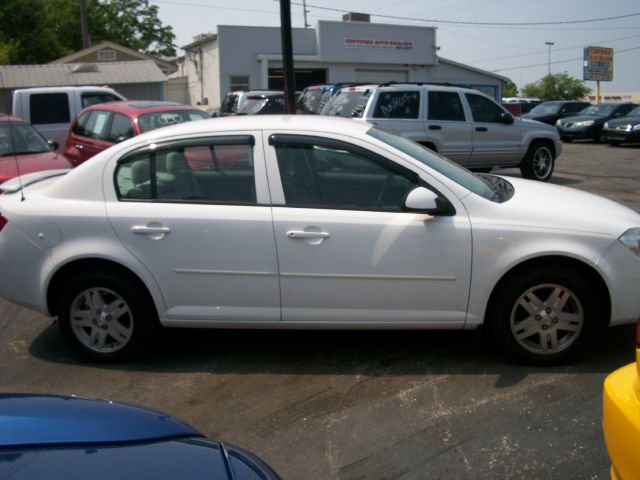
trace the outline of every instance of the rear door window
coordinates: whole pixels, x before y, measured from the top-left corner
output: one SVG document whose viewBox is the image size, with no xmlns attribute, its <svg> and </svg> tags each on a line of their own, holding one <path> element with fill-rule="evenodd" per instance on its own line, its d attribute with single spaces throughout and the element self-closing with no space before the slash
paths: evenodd
<svg viewBox="0 0 640 480">
<path fill-rule="evenodd" d="M 93 110 L 89 117 L 84 130 L 86 136 L 92 139 L 106 141 L 108 138 L 108 133 L 109 121 L 112 114 L 110 112 L 98 110 Z"/>
<path fill-rule="evenodd" d="M 428 93 L 428 120 L 434 120 L 457 121 L 465 121 L 465 116 L 462 102 L 458 93 L 456 92 L 432 91 Z"/>
<path fill-rule="evenodd" d="M 69 123 L 71 117 L 70 115 L 68 93 L 35 93 L 30 95 L 30 121 L 33 125 L 38 124 Z"/>
</svg>

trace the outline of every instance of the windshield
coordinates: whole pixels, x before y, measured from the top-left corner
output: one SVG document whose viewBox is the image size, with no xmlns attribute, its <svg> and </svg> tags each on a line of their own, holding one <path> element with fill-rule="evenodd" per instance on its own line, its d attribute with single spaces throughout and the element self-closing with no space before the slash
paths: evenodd
<svg viewBox="0 0 640 480">
<path fill-rule="evenodd" d="M 305 114 L 319 114 L 322 110 L 331 96 L 331 92 L 329 88 L 314 88 L 316 89 L 305 90 L 298 100 L 297 109 Z"/>
<path fill-rule="evenodd" d="M 52 150 L 46 140 L 29 124 L 10 122 L 7 121 L 0 124 L 0 156 L 16 155 L 48 152 Z"/>
<path fill-rule="evenodd" d="M 356 117 L 357 118 L 362 117 L 369 98 L 372 92 L 369 88 L 365 90 L 352 90 L 340 91 L 328 101 L 325 107 L 322 111 L 322 115 L 337 116 L 352 118 Z"/>
<path fill-rule="evenodd" d="M 399 150 L 424 164 L 474 193 L 490 200 L 496 201 L 500 201 L 504 200 L 498 190 L 494 189 L 492 185 L 459 165 L 412 141 L 406 138 L 374 127 L 369 130 L 367 134 Z"/>
<path fill-rule="evenodd" d="M 555 103 L 542 103 L 533 108 L 530 112 L 530 114 L 535 115 L 539 115 L 556 114 L 560 110 L 561 104 Z"/>
<path fill-rule="evenodd" d="M 175 110 L 173 111 L 163 111 L 150 113 L 142 115 L 137 119 L 141 133 L 142 133 L 162 127 L 178 123 L 198 120 L 210 118 L 205 112 L 198 110 Z"/>
<path fill-rule="evenodd" d="M 640 116 L 640 105 L 629 112 L 626 116 Z"/>
<path fill-rule="evenodd" d="M 587 107 L 579 112 L 579 114 L 584 115 L 590 115 L 607 116 L 611 114 L 616 106 L 609 104 L 599 104 L 597 105 L 592 105 Z"/>
<path fill-rule="evenodd" d="M 239 106 L 237 110 L 238 115 L 272 114 L 281 114 L 285 113 L 285 104 L 284 95 L 277 95 L 268 97 L 260 96 L 255 96 L 249 97 L 243 102 Z"/>
</svg>

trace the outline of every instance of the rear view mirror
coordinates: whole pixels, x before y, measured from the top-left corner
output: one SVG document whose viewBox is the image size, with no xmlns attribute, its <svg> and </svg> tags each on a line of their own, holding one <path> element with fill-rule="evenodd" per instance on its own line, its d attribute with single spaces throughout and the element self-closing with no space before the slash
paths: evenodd
<svg viewBox="0 0 640 480">
<path fill-rule="evenodd" d="M 513 124 L 515 122 L 511 113 L 504 112 L 499 115 L 498 119 L 499 123 L 509 124 Z"/>
<path fill-rule="evenodd" d="M 47 142 L 49 146 L 49 148 L 53 151 L 57 151 L 59 147 L 59 143 L 53 140 L 48 140 Z"/>
</svg>

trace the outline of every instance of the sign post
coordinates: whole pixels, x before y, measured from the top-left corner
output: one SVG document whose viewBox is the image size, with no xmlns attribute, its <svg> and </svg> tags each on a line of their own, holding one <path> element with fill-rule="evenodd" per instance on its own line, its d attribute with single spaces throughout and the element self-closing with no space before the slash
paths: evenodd
<svg viewBox="0 0 640 480">
<path fill-rule="evenodd" d="M 583 77 L 583 81 L 596 81 L 596 103 L 600 103 L 600 81 L 613 81 L 613 48 L 589 46 L 584 48 Z"/>
</svg>

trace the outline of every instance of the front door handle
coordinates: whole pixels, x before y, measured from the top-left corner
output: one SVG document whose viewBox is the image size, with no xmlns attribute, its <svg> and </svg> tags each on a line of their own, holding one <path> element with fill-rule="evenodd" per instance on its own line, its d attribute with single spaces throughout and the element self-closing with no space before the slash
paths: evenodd
<svg viewBox="0 0 640 480">
<path fill-rule="evenodd" d="M 440 130 L 443 128 L 439 125 L 429 125 L 428 128 L 430 130 Z"/>
<path fill-rule="evenodd" d="M 85 147 L 81 144 L 75 144 L 74 147 L 79 150 L 85 149 L 83 148 Z"/>
<path fill-rule="evenodd" d="M 487 127 L 477 127 L 476 126 L 475 131 L 481 132 L 485 132 L 489 130 L 488 129 Z"/>
<path fill-rule="evenodd" d="M 311 239 L 316 238 L 325 239 L 330 237 L 330 233 L 319 231 L 306 231 L 292 230 L 287 232 L 287 237 L 294 239 Z"/>
</svg>

